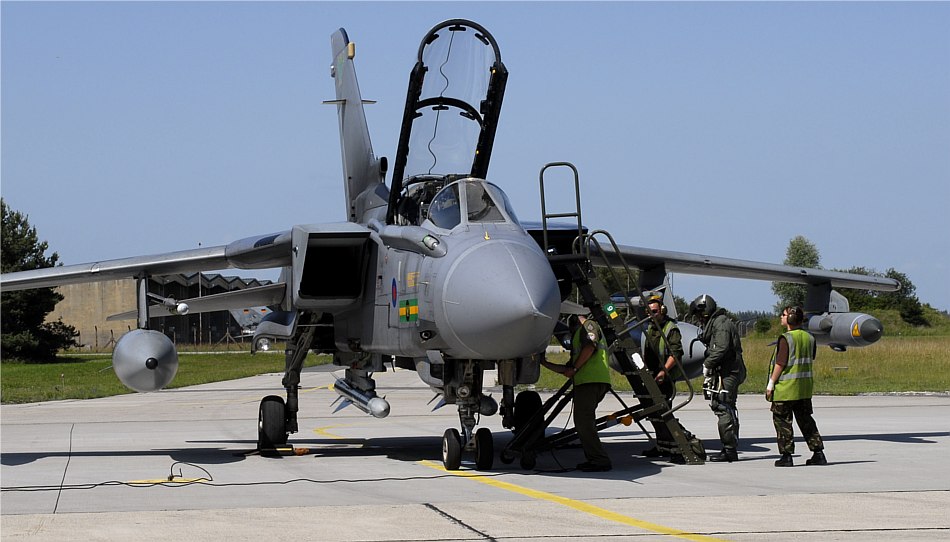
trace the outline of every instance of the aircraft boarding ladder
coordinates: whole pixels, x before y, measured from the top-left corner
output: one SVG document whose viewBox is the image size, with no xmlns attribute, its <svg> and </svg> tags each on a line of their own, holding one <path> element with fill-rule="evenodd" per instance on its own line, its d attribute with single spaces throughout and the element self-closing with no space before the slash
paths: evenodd
<svg viewBox="0 0 950 542">
<path fill-rule="evenodd" d="M 680 454 L 688 464 L 702 464 L 704 460 L 691 445 L 689 437 L 673 413 L 693 399 L 692 386 L 687 399 L 674 407 L 667 400 L 647 366 L 639 367 L 633 363 L 633 354 L 641 351 L 629 332 L 648 323 L 649 317 L 638 320 L 628 291 L 618 287 L 617 291 L 623 291 L 629 308 L 627 318 L 622 318 L 603 280 L 595 274 L 591 259 L 591 250 L 603 261 L 606 255 L 598 237 L 606 238 L 627 277 L 633 276 L 611 235 L 601 229 L 586 234 L 582 225 L 578 172 L 572 164 L 565 162 L 555 162 L 544 166 L 540 173 L 543 247 L 556 275 L 566 286 L 567 282 L 576 287 L 583 304 L 600 327 L 607 345 L 612 367 L 626 377 L 639 404 L 629 408 L 615 392 L 624 409 L 598 419 L 596 425 L 598 431 L 620 423 L 629 425 L 634 421 L 650 436 L 641 423 L 643 419 L 666 425 L 675 443 L 674 453 Z M 502 453 L 502 461 L 510 462 L 515 454 L 521 453 L 521 466 L 533 469 L 536 454 L 566 444 L 576 438 L 576 432 L 573 428 L 546 437 L 544 431 L 572 398 L 572 381 L 568 380 L 560 390 L 542 405 L 534 405 L 535 412 L 531 417 L 515 425 L 515 436 Z M 559 166 L 568 167 L 573 171 L 576 211 L 567 213 L 547 213 L 544 194 L 544 173 L 549 168 Z M 553 218 L 576 218 L 577 229 L 570 245 L 570 253 L 559 254 L 558 249 L 565 251 L 564 236 L 559 244 L 549 238 L 548 220 Z M 608 268 L 611 281 L 619 287 L 621 283 L 614 268 Z M 646 307 L 646 299 L 637 285 L 634 290 L 642 306 Z M 518 406 L 516 401 L 515 412 L 518 419 Z"/>
</svg>

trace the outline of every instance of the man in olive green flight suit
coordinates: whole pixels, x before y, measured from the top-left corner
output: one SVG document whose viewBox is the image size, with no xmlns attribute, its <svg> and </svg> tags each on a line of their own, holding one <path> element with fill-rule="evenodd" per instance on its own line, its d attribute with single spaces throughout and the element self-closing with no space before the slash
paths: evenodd
<svg viewBox="0 0 950 542">
<path fill-rule="evenodd" d="M 654 376 L 655 381 L 669 404 L 671 405 L 676 394 L 675 383 L 676 378 L 682 375 L 676 362 L 681 362 L 683 356 L 682 335 L 674 320 L 668 316 L 666 307 L 659 296 L 652 296 L 647 301 L 647 310 L 651 318 L 643 337 L 643 356 L 645 364 Z M 654 427 L 657 445 L 641 453 L 647 457 L 670 456 L 672 462 L 683 463 L 684 459 L 677 451 L 676 444 L 668 427 L 659 417 L 651 417 L 650 421 Z"/>
<path fill-rule="evenodd" d="M 739 422 L 737 406 L 737 394 L 739 386 L 746 378 L 746 369 L 742 355 L 742 348 L 737 326 L 726 313 L 725 309 L 719 308 L 711 296 L 704 294 L 698 297 L 691 303 L 690 314 L 697 316 L 702 325 L 699 338 L 706 347 L 703 372 L 704 376 L 704 395 L 709 394 L 710 407 L 718 418 L 718 428 L 723 449 L 717 454 L 710 456 L 709 460 L 715 462 L 733 462 L 738 460 L 737 450 L 738 444 Z"/>
</svg>

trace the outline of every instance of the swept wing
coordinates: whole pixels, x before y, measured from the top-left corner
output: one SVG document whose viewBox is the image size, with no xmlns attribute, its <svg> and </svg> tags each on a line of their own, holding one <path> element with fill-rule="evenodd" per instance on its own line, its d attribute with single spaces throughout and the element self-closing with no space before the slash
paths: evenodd
<svg viewBox="0 0 950 542">
<path fill-rule="evenodd" d="M 894 279 L 803 267 L 790 266 L 698 254 L 622 245 L 618 245 L 619 252 L 627 264 L 647 271 L 662 270 L 666 272 L 795 283 L 813 285 L 828 284 L 832 287 L 853 288 L 886 291 L 895 291 L 901 285 Z M 621 264 L 618 258 L 607 251 L 606 259 L 592 253 L 592 260 L 596 263 L 614 265 Z"/>
<path fill-rule="evenodd" d="M 261 269 L 291 265 L 291 231 L 287 232 L 250 237 L 224 245 L 151 255 L 110 260 L 3 274 L 0 278 L 0 287 L 8 291 L 119 279 L 216 270 L 232 268 L 249 269 Z"/>
</svg>

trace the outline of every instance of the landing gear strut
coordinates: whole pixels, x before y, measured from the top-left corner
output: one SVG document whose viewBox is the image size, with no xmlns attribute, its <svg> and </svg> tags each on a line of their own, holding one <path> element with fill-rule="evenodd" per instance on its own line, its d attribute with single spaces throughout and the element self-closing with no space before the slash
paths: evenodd
<svg viewBox="0 0 950 542">
<path fill-rule="evenodd" d="M 300 316 L 300 325 L 298 325 L 293 337 L 287 344 L 285 352 L 285 374 L 282 381 L 287 393 L 287 400 L 275 395 L 264 397 L 260 404 L 258 430 L 258 451 L 271 451 L 286 445 L 289 434 L 297 432 L 298 393 L 301 369 L 314 337 L 317 314 L 305 313 Z"/>
<path fill-rule="evenodd" d="M 443 465 L 446 470 L 459 470 L 463 451 L 475 453 L 475 467 L 480 470 L 491 469 L 494 458 L 494 446 L 492 432 L 487 428 L 481 428 L 475 431 L 476 421 L 476 414 L 491 415 L 497 413 L 497 403 L 492 399 L 482 394 L 483 369 L 477 360 L 454 360 L 454 375 L 446 381 L 445 390 L 446 401 L 457 403 L 461 427 L 461 432 L 453 428 L 447 429 L 443 435 L 442 446 Z"/>
</svg>

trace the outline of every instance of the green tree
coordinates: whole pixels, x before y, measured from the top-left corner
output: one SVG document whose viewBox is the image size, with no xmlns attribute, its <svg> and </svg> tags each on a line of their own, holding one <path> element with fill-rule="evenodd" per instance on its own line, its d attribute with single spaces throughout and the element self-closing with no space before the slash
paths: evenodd
<svg viewBox="0 0 950 542">
<path fill-rule="evenodd" d="M 897 310 L 903 320 L 909 324 L 917 326 L 929 326 L 930 324 L 925 317 L 923 307 L 916 295 L 916 287 L 907 275 L 893 268 L 888 269 L 884 274 L 862 267 L 853 267 L 845 272 L 874 276 L 881 276 L 897 280 L 900 284 L 900 288 L 893 292 L 885 292 L 873 290 L 849 289 L 842 289 L 840 293 L 848 299 L 851 310 L 862 312 L 868 312 L 878 310 Z"/>
<path fill-rule="evenodd" d="M 755 321 L 754 330 L 758 333 L 762 334 L 766 334 L 770 331 L 772 326 L 772 322 L 767 318 L 761 318 Z"/>
<path fill-rule="evenodd" d="M 673 298 L 676 311 L 678 315 L 678 319 L 684 321 L 688 314 L 689 308 L 689 303 L 683 298 L 679 296 L 674 294 Z"/>
<path fill-rule="evenodd" d="M 799 235 L 790 240 L 785 259 L 783 263 L 790 266 L 816 268 L 820 269 L 820 256 L 817 247 L 804 237 Z M 786 307 L 793 305 L 804 305 L 806 294 L 806 285 L 780 282 L 773 282 L 772 291 L 778 297 L 778 301 L 774 308 L 778 314 Z"/>
<path fill-rule="evenodd" d="M 60 321 L 45 323 L 46 317 L 64 297 L 50 288 L 42 288 L 22 291 L 4 292 L 0 296 L 2 318 L 0 322 L 0 355 L 4 360 L 13 358 L 34 361 L 51 361 L 59 349 L 76 345 L 76 330 Z M 0 198 L 0 211 L 2 215 L 2 225 L 0 253 L 2 257 L 0 264 L 3 273 L 52 267 L 56 265 L 59 256 L 54 252 L 49 258 L 45 255 L 48 245 L 45 241 L 40 241 L 35 228 L 30 226 L 28 217 L 17 211 L 11 210 L 4 201 Z"/>
<path fill-rule="evenodd" d="M 851 310 L 861 312 L 866 312 L 881 309 L 878 298 L 879 292 L 872 290 L 846 288 L 848 289 L 842 289 L 838 292 L 848 299 L 849 305 Z M 879 276 L 880 274 L 870 269 L 863 267 L 858 266 L 843 270 L 839 270 L 848 273 L 873 276 Z"/>
</svg>

